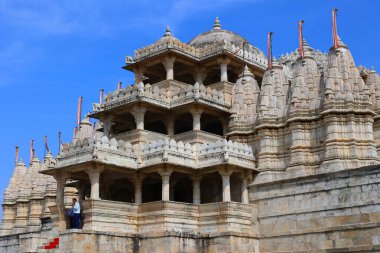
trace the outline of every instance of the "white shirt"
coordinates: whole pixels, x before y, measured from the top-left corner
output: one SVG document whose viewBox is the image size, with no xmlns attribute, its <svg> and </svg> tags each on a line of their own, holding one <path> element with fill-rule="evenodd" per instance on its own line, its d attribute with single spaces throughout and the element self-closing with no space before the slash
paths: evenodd
<svg viewBox="0 0 380 253">
<path fill-rule="evenodd" d="M 74 213 L 79 214 L 80 212 L 80 205 L 78 201 L 76 203 L 75 201 L 74 208 Z"/>
</svg>

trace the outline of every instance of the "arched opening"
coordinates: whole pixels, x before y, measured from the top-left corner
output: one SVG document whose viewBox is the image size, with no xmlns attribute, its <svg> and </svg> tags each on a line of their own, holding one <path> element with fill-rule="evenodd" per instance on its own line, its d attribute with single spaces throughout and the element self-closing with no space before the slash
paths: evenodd
<svg viewBox="0 0 380 253">
<path fill-rule="evenodd" d="M 201 183 L 201 203 L 207 203 L 220 202 L 223 200 L 222 191 L 222 179 L 220 174 L 216 172 L 214 173 L 208 174 L 203 177 Z"/>
<path fill-rule="evenodd" d="M 186 113 L 176 117 L 175 124 L 175 134 L 178 134 L 186 132 L 193 130 L 193 118 L 191 114 L 190 113 Z"/>
<path fill-rule="evenodd" d="M 136 126 L 134 118 L 130 113 L 128 113 L 117 117 L 112 123 L 111 130 L 111 134 L 113 135 L 117 135 L 126 132 L 136 129 Z"/>
<path fill-rule="evenodd" d="M 190 179 L 188 175 L 181 173 L 175 172 L 171 175 L 170 184 L 170 200 L 180 202 L 192 203 L 193 202 L 192 187 L 192 180 Z"/>
<path fill-rule="evenodd" d="M 224 133 L 222 124 L 218 118 L 212 115 L 207 114 L 203 114 L 201 118 L 201 130 L 207 132 L 218 135 L 223 136 Z"/>
<path fill-rule="evenodd" d="M 126 178 L 120 178 L 122 179 L 117 179 L 112 182 L 113 183 L 109 185 L 108 194 L 109 200 L 122 202 L 126 202 L 133 203 L 134 201 L 134 188 L 130 181 Z"/>
<path fill-rule="evenodd" d="M 157 173 L 152 173 L 147 175 L 144 179 L 142 183 L 142 201 L 143 203 L 148 202 L 157 201 L 161 200 L 162 196 L 162 183 L 161 176 Z"/>
<path fill-rule="evenodd" d="M 236 173 L 232 173 L 230 177 L 230 185 L 231 197 L 231 201 L 237 202 L 241 202 L 242 190 L 241 185 L 242 187 L 242 181 L 240 176 Z"/>
</svg>

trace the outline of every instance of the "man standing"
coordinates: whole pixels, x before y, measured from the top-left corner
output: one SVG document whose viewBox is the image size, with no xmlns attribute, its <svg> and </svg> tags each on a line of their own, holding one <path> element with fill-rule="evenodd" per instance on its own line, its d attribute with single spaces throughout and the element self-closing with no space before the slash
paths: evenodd
<svg viewBox="0 0 380 253">
<path fill-rule="evenodd" d="M 72 201 L 73 201 L 72 205 L 73 209 L 73 226 L 72 228 L 76 229 L 80 229 L 80 205 L 76 198 L 73 198 Z"/>
</svg>

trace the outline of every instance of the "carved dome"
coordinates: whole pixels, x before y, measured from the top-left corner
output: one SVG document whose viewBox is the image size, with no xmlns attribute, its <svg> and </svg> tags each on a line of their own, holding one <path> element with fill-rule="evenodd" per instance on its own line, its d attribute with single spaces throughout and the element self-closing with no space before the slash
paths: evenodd
<svg viewBox="0 0 380 253">
<path fill-rule="evenodd" d="M 216 19 L 212 30 L 202 33 L 197 36 L 191 40 L 188 44 L 195 47 L 202 47 L 207 45 L 210 44 L 223 42 L 225 40 L 230 42 L 238 46 L 240 46 L 246 41 L 244 38 L 237 34 L 231 31 L 221 29 L 220 21 L 217 17 Z"/>
<path fill-rule="evenodd" d="M 259 49 L 250 44 L 246 39 L 239 35 L 231 31 L 222 29 L 220 22 L 218 18 L 216 18 L 212 30 L 202 33 L 193 38 L 188 44 L 189 45 L 198 48 L 204 47 L 208 45 L 217 44 L 222 44 L 227 41 L 235 45 L 236 46 L 241 47 L 245 41 L 247 44 L 246 50 L 254 52 L 257 54 L 261 54 L 265 59 L 265 54 Z"/>
</svg>

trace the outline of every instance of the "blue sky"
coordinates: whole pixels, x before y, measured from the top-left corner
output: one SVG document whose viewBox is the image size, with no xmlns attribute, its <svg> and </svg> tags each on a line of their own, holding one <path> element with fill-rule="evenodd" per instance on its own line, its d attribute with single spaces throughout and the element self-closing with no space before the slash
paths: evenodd
<svg viewBox="0 0 380 253">
<path fill-rule="evenodd" d="M 124 85 L 132 83 L 133 76 L 122 68 L 125 55 L 132 55 L 134 50 L 152 43 L 163 35 L 166 25 L 170 25 L 173 34 L 182 41 L 187 42 L 200 33 L 211 29 L 215 17 L 219 16 L 223 28 L 234 31 L 246 38 L 249 42 L 265 51 L 266 45 L 266 32 L 274 31 L 273 52 L 277 58 L 280 54 L 297 49 L 297 20 L 304 19 L 304 36 L 312 47 L 327 51 L 331 45 L 331 9 L 335 7 L 339 9 L 338 18 L 338 32 L 344 42 L 350 47 L 356 63 L 380 70 L 380 17 L 379 13 L 380 1 L 358 0 L 339 0 L 335 1 L 319 0 L 223 0 L 219 1 L 193 0 L 160 1 L 156 0 L 123 1 L 119 0 L 106 1 L 84 0 L 79 1 L 17 0 L 0 0 L 0 93 L 2 97 L 1 115 L 0 156 L 0 191 L 1 199 L 13 170 L 15 145 L 20 145 L 20 156 L 28 162 L 30 139 L 36 140 L 35 149 L 40 159 L 43 155 L 43 136 L 47 134 L 50 148 L 56 153 L 57 149 L 57 132 L 62 130 L 64 142 L 71 139 L 76 117 L 76 107 L 78 96 L 84 96 L 84 112 L 90 111 L 92 101 L 98 101 L 99 90 L 103 88 L 107 91 L 115 89 L 120 80 Z"/>
</svg>

